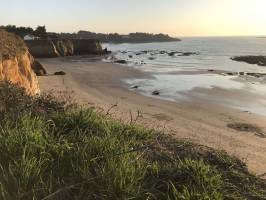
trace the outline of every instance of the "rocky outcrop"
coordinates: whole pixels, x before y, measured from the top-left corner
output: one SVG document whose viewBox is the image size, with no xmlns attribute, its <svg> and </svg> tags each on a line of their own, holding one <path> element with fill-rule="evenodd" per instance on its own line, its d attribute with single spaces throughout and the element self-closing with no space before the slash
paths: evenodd
<svg viewBox="0 0 266 200">
<path fill-rule="evenodd" d="M 47 75 L 47 72 L 44 67 L 38 60 L 34 59 L 32 66 L 32 68 L 37 76 L 42 76 Z"/>
<path fill-rule="evenodd" d="M 256 64 L 260 66 L 266 66 L 266 56 L 238 56 L 230 58 L 235 61 L 241 62 L 245 62 L 249 64 Z"/>
<path fill-rule="evenodd" d="M 34 59 L 27 49 L 23 41 L 18 37 L 12 34 L 6 32 L 0 29 L 0 81 L 7 81 L 25 88 L 28 93 L 32 95 L 38 94 L 40 92 L 38 83 L 36 75 L 32 68 L 34 63 Z"/>
<path fill-rule="evenodd" d="M 35 57 L 40 57 L 38 58 L 47 57 L 51 58 L 54 57 L 59 57 L 60 55 L 60 54 L 57 50 L 56 46 L 53 41 L 49 40 L 28 40 L 30 41 L 25 41 L 28 48 L 31 54 Z"/>
<path fill-rule="evenodd" d="M 66 56 L 70 56 L 74 55 L 74 47 L 73 42 L 72 42 L 69 40 L 54 40 L 53 42 L 55 45 L 57 50 L 60 55 L 61 56 L 65 57 Z"/>
<path fill-rule="evenodd" d="M 99 55 L 103 54 L 103 51 L 101 43 L 97 40 L 91 39 L 85 39 L 81 40 L 77 39 L 75 40 L 71 40 L 73 43 L 74 49 L 74 53 L 75 55 L 86 54 L 94 54 Z"/>
<path fill-rule="evenodd" d="M 101 44 L 98 40 L 90 39 L 86 39 L 78 40 L 80 39 L 76 39 L 72 40 L 36 40 L 26 41 L 26 43 L 28 47 L 31 54 L 35 57 L 62 57 L 75 55 L 88 54 L 93 54 L 98 55 L 105 54 L 109 51 L 105 50 L 107 49 L 103 50 Z"/>
</svg>

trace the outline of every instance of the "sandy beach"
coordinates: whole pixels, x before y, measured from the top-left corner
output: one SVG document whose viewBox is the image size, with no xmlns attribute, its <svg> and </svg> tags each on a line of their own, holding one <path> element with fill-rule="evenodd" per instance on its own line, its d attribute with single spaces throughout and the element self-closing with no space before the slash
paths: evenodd
<svg viewBox="0 0 266 200">
<path fill-rule="evenodd" d="M 73 97 L 78 103 L 99 108 L 107 111 L 112 108 L 109 112 L 114 118 L 120 118 L 124 121 L 129 121 L 138 118 L 138 122 L 144 125 L 173 134 L 178 138 L 189 139 L 200 144 L 219 149 L 224 150 L 230 154 L 236 156 L 247 163 L 250 171 L 265 178 L 266 168 L 266 138 L 260 137 L 254 133 L 250 132 L 241 132 L 228 128 L 227 124 L 234 123 L 247 123 L 256 125 L 266 132 L 266 117 L 251 113 L 223 106 L 217 103 L 198 98 L 192 93 L 187 95 L 191 97 L 189 101 L 172 102 L 141 95 L 120 80 L 135 77 L 142 78 L 150 75 L 135 69 L 114 64 L 101 62 L 99 59 L 89 59 L 85 62 L 80 61 L 72 57 L 67 58 L 39 59 L 45 67 L 50 75 L 57 71 L 62 71 L 66 72 L 66 76 L 55 76 L 51 75 L 39 77 L 39 83 L 42 92 L 57 91 L 64 91 L 73 92 Z M 217 95 L 217 99 L 221 95 L 238 95 L 237 91 L 224 90 L 220 89 L 206 90 L 203 89 L 202 93 Z M 239 98 L 245 98 L 246 94 L 239 94 Z"/>
</svg>

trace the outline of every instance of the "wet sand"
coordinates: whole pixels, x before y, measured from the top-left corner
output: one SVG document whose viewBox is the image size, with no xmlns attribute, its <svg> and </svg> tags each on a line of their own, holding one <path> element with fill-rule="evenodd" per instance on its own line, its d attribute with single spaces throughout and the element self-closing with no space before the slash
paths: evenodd
<svg viewBox="0 0 266 200">
<path fill-rule="evenodd" d="M 121 79 L 136 78 L 144 78 L 150 75 L 131 68 L 104 62 L 96 60 L 84 62 L 69 58 L 66 59 L 56 58 L 54 59 L 42 59 L 40 60 L 50 74 L 62 70 L 68 74 L 65 76 L 49 76 L 39 77 L 40 88 L 43 92 L 54 91 L 73 91 L 73 95 L 77 102 L 94 107 L 101 108 L 114 117 L 127 122 L 138 117 L 138 122 L 146 126 L 154 128 L 173 134 L 179 138 L 188 139 L 207 146 L 226 151 L 230 154 L 238 157 L 247 163 L 250 171 L 258 175 L 266 173 L 266 138 L 260 137 L 257 134 L 249 132 L 240 132 L 226 127 L 230 123 L 247 123 L 257 125 L 266 133 L 266 117 L 265 117 L 241 110 L 230 108 L 215 102 L 209 102 L 205 99 L 199 98 L 192 92 L 186 95 L 190 96 L 190 101 L 185 101 L 173 102 L 145 96 L 141 95 L 122 82 Z M 237 91 L 223 90 L 219 90 L 215 89 L 201 91 L 201 94 L 214 94 L 226 96 L 234 95 L 238 95 Z M 239 96 L 244 99 L 247 95 L 239 93 Z"/>
</svg>

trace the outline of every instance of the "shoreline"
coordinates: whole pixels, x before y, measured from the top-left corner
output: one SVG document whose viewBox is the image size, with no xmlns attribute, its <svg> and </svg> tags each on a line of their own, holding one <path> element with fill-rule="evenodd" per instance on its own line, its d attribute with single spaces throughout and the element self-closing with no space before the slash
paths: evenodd
<svg viewBox="0 0 266 200">
<path fill-rule="evenodd" d="M 96 107 L 100 107 L 104 110 L 108 110 L 115 105 L 110 112 L 112 116 L 124 121 L 128 121 L 137 117 L 142 125 L 164 131 L 173 134 L 179 138 L 188 139 L 200 144 L 208 146 L 213 148 L 227 151 L 230 155 L 234 155 L 246 162 L 250 170 L 258 175 L 266 173 L 265 165 L 266 167 L 266 139 L 258 137 L 253 133 L 238 132 L 227 127 L 228 123 L 237 122 L 255 124 L 260 127 L 265 131 L 266 118 L 258 115 L 245 112 L 200 100 L 191 99 L 191 101 L 172 102 L 141 95 L 135 91 L 129 89 L 120 79 L 135 78 L 135 77 L 146 78 L 150 75 L 134 69 L 110 63 L 105 63 L 96 60 L 83 62 L 79 61 L 70 62 L 70 58 L 57 58 L 53 59 L 39 59 L 43 63 L 49 74 L 62 70 L 66 72 L 67 76 L 48 76 L 38 77 L 40 86 L 42 92 L 57 91 L 73 91 L 74 98 L 78 103 Z"/>
</svg>

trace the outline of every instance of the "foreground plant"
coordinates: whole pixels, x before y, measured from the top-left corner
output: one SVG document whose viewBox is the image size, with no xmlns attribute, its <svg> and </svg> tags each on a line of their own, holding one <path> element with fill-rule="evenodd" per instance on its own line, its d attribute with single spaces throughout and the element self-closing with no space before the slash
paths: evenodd
<svg viewBox="0 0 266 200">
<path fill-rule="evenodd" d="M 256 199 L 266 199 L 266 183 L 249 173 L 244 163 L 224 153 L 184 141 L 178 141 L 169 136 L 134 125 L 123 124 L 108 118 L 93 110 L 74 106 L 65 106 L 67 102 L 59 102 L 50 95 L 38 97 L 28 97 L 23 90 L 18 87 L 4 84 L 0 90 L 0 118 L 0 199 L 41 199 L 45 200 L 52 199 L 162 199 Z"/>
</svg>

